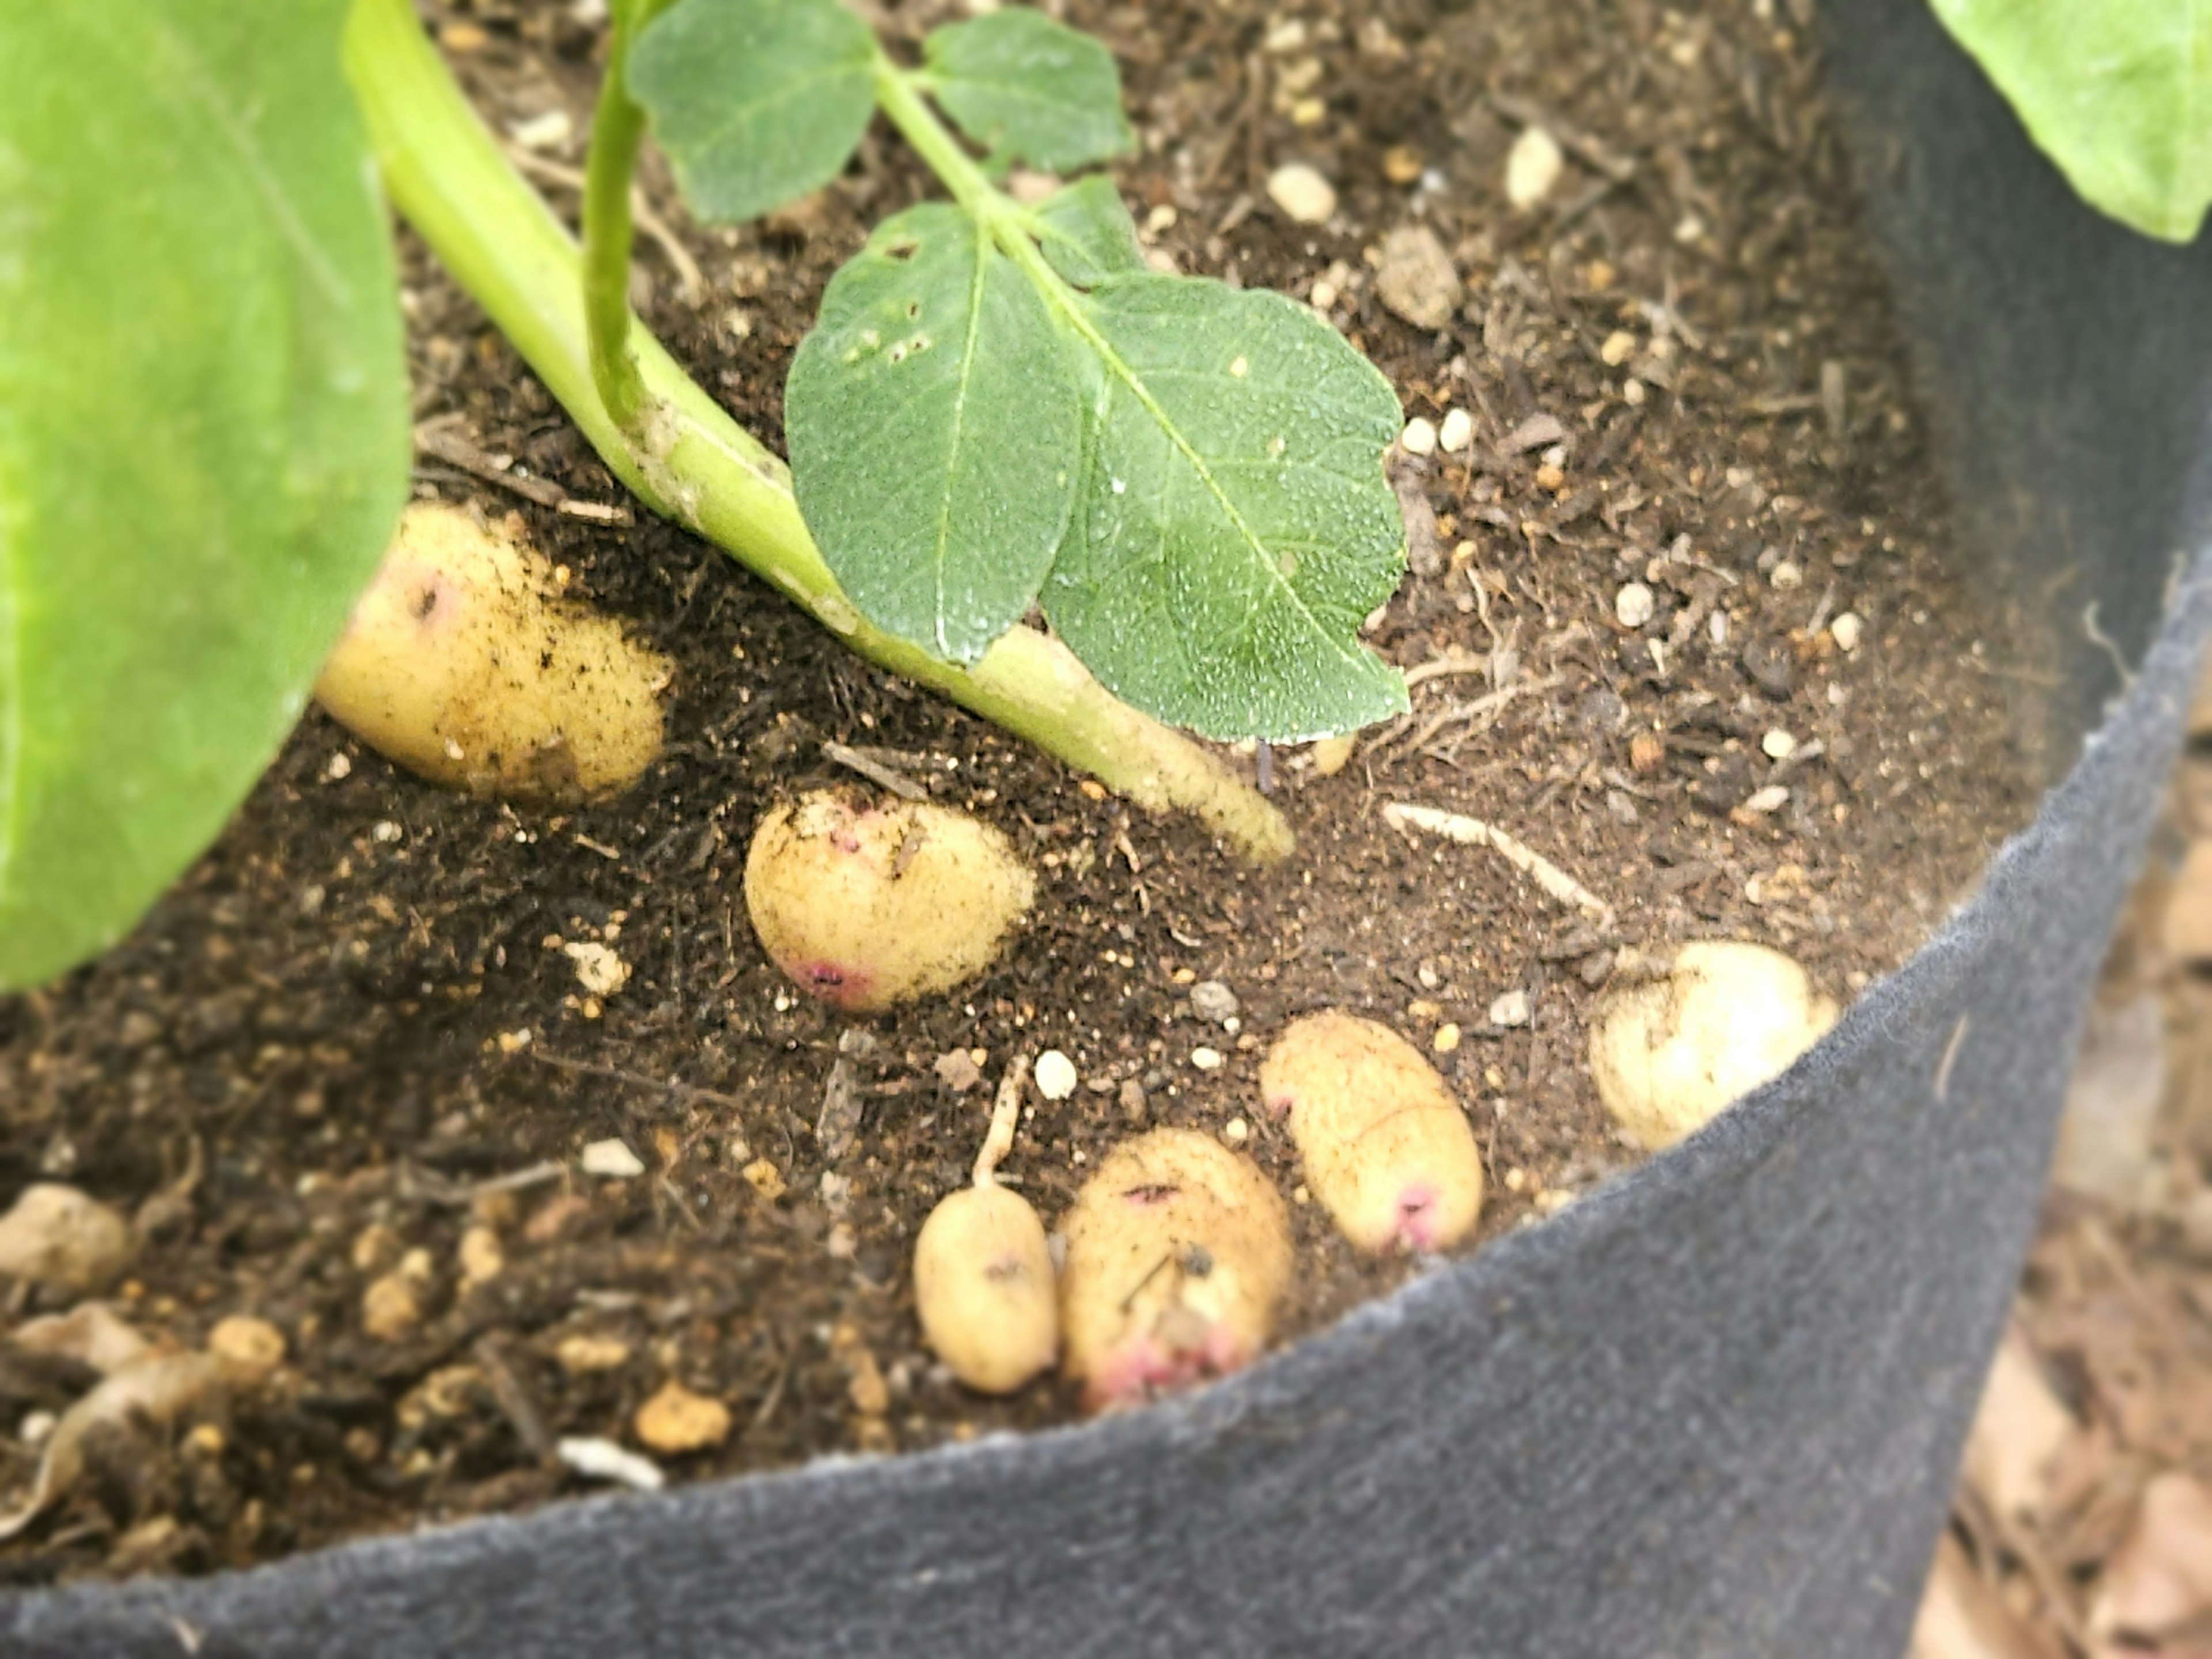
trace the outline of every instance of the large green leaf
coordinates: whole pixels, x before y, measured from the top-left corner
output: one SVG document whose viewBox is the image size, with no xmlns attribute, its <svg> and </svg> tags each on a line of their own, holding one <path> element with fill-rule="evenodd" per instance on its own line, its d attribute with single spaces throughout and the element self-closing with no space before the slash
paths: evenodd
<svg viewBox="0 0 2212 1659">
<path fill-rule="evenodd" d="M 2014 108 L 2032 137 L 2090 204 L 2147 234 L 2178 243 L 2193 240 L 2212 201 L 2212 7 L 2161 0 L 1934 0 L 1935 11 L 1948 30 L 1980 64 Z"/>
<path fill-rule="evenodd" d="M 870 621 L 954 660 L 971 661 L 1030 608 L 1066 526 L 1081 458 L 1082 405 L 1069 353 L 1039 293 L 970 216 L 948 204 L 923 204 L 886 221 L 827 288 L 817 325 L 796 356 L 786 389 L 787 429 L 800 507 L 839 583 Z"/>
<path fill-rule="evenodd" d="M 0 986 L 33 983 L 114 941 L 217 831 L 300 714 L 319 662 L 380 554 L 404 495 L 410 459 L 404 365 L 389 239 L 337 54 L 344 0 L 236 5 L 225 0 L 104 0 L 104 4 L 0 4 Z"/>
<path fill-rule="evenodd" d="M 1071 647 L 1112 691 L 1157 716 L 1220 738 L 1256 735 L 1283 740 L 1346 731 L 1403 710 L 1407 700 L 1401 677 L 1356 641 L 1360 621 L 1391 593 L 1403 569 L 1403 526 L 1380 458 L 1399 428 L 1400 406 L 1387 380 L 1322 319 L 1280 295 L 1147 273 L 1107 281 L 1073 302 L 1098 369 L 1093 444 L 1077 518 L 1042 594 L 1045 614 Z"/>
<path fill-rule="evenodd" d="M 655 137 L 670 160 L 686 201 L 702 219 L 732 222 L 750 219 L 827 183 L 841 171 L 860 142 L 874 106 L 874 40 L 866 25 L 834 0 L 683 0 L 646 28 L 629 52 L 627 77 L 629 93 L 648 112 Z"/>
<path fill-rule="evenodd" d="M 1118 71 L 1109 52 L 1099 42 L 1028 8 L 1012 8 L 933 30 L 923 43 L 928 84 L 939 105 L 969 137 L 990 150 L 994 166 L 1017 159 L 1048 171 L 1064 171 L 1103 161 L 1134 149 L 1134 137 L 1122 112 Z"/>
</svg>

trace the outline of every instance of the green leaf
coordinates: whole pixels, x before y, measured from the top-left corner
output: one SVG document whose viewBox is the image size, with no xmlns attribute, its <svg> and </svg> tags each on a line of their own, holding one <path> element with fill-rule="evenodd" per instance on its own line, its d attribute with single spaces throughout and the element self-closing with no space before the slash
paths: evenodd
<svg viewBox="0 0 2212 1659">
<path fill-rule="evenodd" d="M 829 182 L 841 171 L 861 139 L 874 106 L 875 42 L 866 25 L 834 0 L 684 0 L 648 25 L 630 51 L 627 77 L 630 94 L 646 110 L 688 204 L 703 220 L 737 222 L 752 218 Z"/>
<path fill-rule="evenodd" d="M 235 7 L 216 0 L 110 0 L 100 5 L 0 5 L 0 988 L 34 983 L 113 942 L 217 832 L 291 727 L 353 596 L 377 564 L 404 493 L 410 457 L 401 336 L 388 232 L 337 54 L 344 0 Z"/>
<path fill-rule="evenodd" d="M 1214 737 L 1288 740 L 1351 730 L 1407 708 L 1402 677 L 1357 641 L 1360 622 L 1393 592 L 1403 567 L 1402 520 L 1380 461 L 1400 422 L 1400 407 L 1389 382 L 1328 325 L 1281 295 L 1147 273 L 1114 280 L 1073 301 L 1100 368 L 1092 448 L 1077 519 L 1042 593 L 1045 615 L 1081 659 L 1116 695 L 1158 717 Z"/>
<path fill-rule="evenodd" d="M 1030 225 L 1047 258 L 1061 276 L 1079 288 L 1090 289 L 1113 276 L 1142 272 L 1147 269 L 1134 224 L 1110 179 L 1095 174 L 1051 194 L 1036 208 Z"/>
<path fill-rule="evenodd" d="M 2161 0 L 1935 0 L 1935 11 L 1948 29 L 1982 65 L 2036 142 L 2089 204 L 2147 234 L 2177 243 L 2193 240 L 2212 201 L 2212 8 Z"/>
<path fill-rule="evenodd" d="M 994 167 L 1017 159 L 1048 172 L 1066 171 L 1127 153 L 1134 148 L 1134 136 L 1122 113 L 1118 70 L 1103 45 L 1032 9 L 1012 8 L 933 30 L 924 42 L 926 73 L 936 101 L 968 137 L 989 149 Z"/>
<path fill-rule="evenodd" d="M 797 353 L 786 389 L 787 430 L 800 509 L 840 584 L 869 621 L 957 661 L 972 661 L 1031 605 L 1068 522 L 1081 457 L 1083 405 L 1070 354 L 1038 291 L 969 215 L 945 204 L 924 204 L 887 220 L 827 287 L 817 325 Z"/>
</svg>

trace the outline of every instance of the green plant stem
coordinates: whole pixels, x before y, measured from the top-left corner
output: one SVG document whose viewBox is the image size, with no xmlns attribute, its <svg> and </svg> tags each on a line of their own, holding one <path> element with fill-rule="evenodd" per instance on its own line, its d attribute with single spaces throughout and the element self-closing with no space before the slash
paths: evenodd
<svg viewBox="0 0 2212 1659">
<path fill-rule="evenodd" d="M 646 125 L 646 113 L 626 92 L 626 59 L 631 42 L 664 5 L 665 0 L 616 0 L 610 15 L 610 51 L 592 118 L 580 215 L 584 297 L 590 366 L 599 397 L 624 432 L 635 434 L 643 412 L 646 394 L 640 370 L 629 348 L 629 313 L 627 291 L 633 240 L 630 193 L 635 161 Z"/>
<path fill-rule="evenodd" d="M 627 432 L 600 394 L 592 369 L 578 248 L 568 232 L 501 154 L 418 24 L 409 0 L 354 0 L 344 42 L 345 62 L 391 199 L 560 401 L 616 476 L 651 508 L 724 547 L 872 662 L 934 690 L 1101 781 L 1146 809 L 1189 811 L 1248 859 L 1272 862 L 1290 852 L 1293 837 L 1279 812 L 1203 747 L 1112 698 L 1061 643 L 1032 629 L 1015 627 L 964 672 L 866 623 L 838 588 L 800 519 L 786 465 L 732 421 L 632 317 L 623 329 L 644 393 L 636 425 Z"/>
</svg>

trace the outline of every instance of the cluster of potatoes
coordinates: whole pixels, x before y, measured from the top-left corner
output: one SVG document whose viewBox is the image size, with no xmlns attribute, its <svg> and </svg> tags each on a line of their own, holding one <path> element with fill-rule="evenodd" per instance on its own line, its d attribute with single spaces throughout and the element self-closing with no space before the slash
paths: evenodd
<svg viewBox="0 0 2212 1659">
<path fill-rule="evenodd" d="M 1205 1133 L 1163 1127 L 1113 1147 L 1061 1218 L 1063 1255 L 1056 1268 L 1042 1218 L 994 1173 L 1011 1143 L 1024 1071 L 1010 1066 L 972 1185 L 940 1202 L 917 1237 L 915 1290 L 926 1338 L 955 1375 L 979 1391 L 1011 1392 L 1058 1364 L 1095 1409 L 1131 1403 L 1240 1368 L 1264 1349 L 1294 1266 L 1283 1200 L 1255 1164 Z M 410 509 L 381 576 L 362 601 L 317 690 L 326 708 L 373 746 L 431 780 L 504 798 L 563 804 L 608 796 L 634 782 L 659 752 L 668 662 L 564 597 L 560 574 L 518 537 L 458 508 L 423 503 Z M 862 1014 L 959 985 L 988 967 L 1036 897 L 1035 878 L 1001 834 L 964 813 L 926 802 L 864 799 L 823 790 L 770 810 L 755 830 L 744 878 L 749 915 L 766 952 L 796 983 L 843 1012 Z M 1466 1115 L 1423 1054 L 1386 1025 L 1333 1010 L 1291 1023 L 1266 1054 L 1260 1078 L 1263 1107 L 1288 1129 L 1312 1194 L 1350 1243 L 1370 1253 L 1444 1251 L 1472 1234 L 1484 1202 L 1484 1168 Z M 1626 1139 L 1653 1152 L 1672 1144 L 1789 1066 L 1838 1016 L 1795 961 L 1758 945 L 1711 941 L 1683 947 L 1667 974 L 1617 992 L 1591 1029 L 1589 1060 L 1601 1097 Z"/>
</svg>

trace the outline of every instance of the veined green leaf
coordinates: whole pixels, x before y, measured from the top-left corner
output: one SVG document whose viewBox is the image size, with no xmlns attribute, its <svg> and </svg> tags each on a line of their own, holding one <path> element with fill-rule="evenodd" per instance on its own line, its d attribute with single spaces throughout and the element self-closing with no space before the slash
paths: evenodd
<svg viewBox="0 0 2212 1659">
<path fill-rule="evenodd" d="M 967 213 L 933 203 L 887 220 L 827 287 L 817 325 L 797 354 L 786 389 L 787 431 L 800 508 L 840 585 L 870 621 L 954 660 L 972 661 L 1031 605 L 1068 522 L 1081 457 L 1082 402 L 1070 353 L 1040 294 Z"/>
<path fill-rule="evenodd" d="M 1074 301 L 1088 345 L 1101 363 L 1091 453 L 1077 517 L 1041 596 L 1046 615 L 1071 647 L 1115 694 L 1160 718 L 1217 738 L 1297 738 L 1351 730 L 1407 708 L 1402 677 L 1357 641 L 1359 623 L 1393 591 L 1403 568 L 1403 525 L 1380 460 L 1401 420 L 1389 383 L 1322 319 L 1280 295 L 1146 273 L 1107 282 Z"/>
<path fill-rule="evenodd" d="M 410 459 L 404 362 L 388 231 L 337 53 L 345 0 L 241 7 L 210 0 L 110 0 L 101 5 L 0 5 L 0 988 L 36 982 L 113 942 L 216 833 L 291 727 L 353 596 L 377 564 L 405 490 Z"/>
<path fill-rule="evenodd" d="M 1135 138 L 1122 112 L 1118 70 L 1103 44 L 1029 8 L 1011 8 L 933 30 L 924 42 L 925 67 L 935 100 L 965 134 L 990 151 L 993 166 L 1017 159 L 1047 171 L 1066 171 L 1127 153 Z"/>
<path fill-rule="evenodd" d="M 1110 179 L 1094 174 L 1051 194 L 1033 211 L 1042 252 L 1063 278 L 1079 288 L 1091 288 L 1113 276 L 1142 272 L 1147 269 L 1133 222 Z"/>
<path fill-rule="evenodd" d="M 874 40 L 866 25 L 834 0 L 683 0 L 648 25 L 630 51 L 627 77 L 630 94 L 645 109 L 690 207 L 703 220 L 728 222 L 749 220 L 827 183 L 840 172 L 859 143 L 874 106 Z"/>
<path fill-rule="evenodd" d="M 2179 243 L 2193 240 L 2212 201 L 2212 7 L 2154 0 L 2082 0 L 2075 4 L 2049 0 L 1933 0 L 1936 15 L 1956 40 L 1979 62 L 2038 144 L 2088 203 L 2146 234 Z"/>
</svg>

